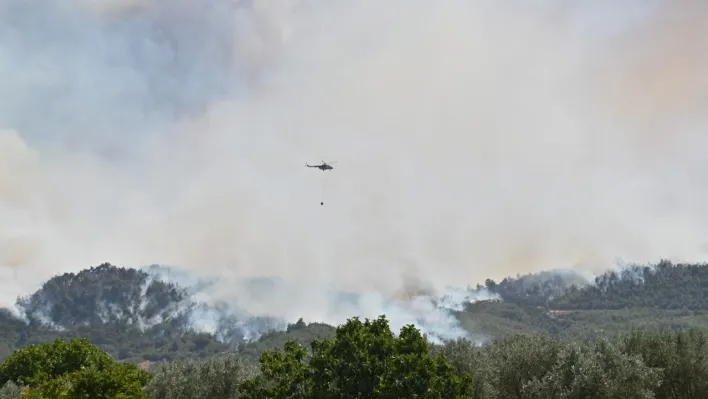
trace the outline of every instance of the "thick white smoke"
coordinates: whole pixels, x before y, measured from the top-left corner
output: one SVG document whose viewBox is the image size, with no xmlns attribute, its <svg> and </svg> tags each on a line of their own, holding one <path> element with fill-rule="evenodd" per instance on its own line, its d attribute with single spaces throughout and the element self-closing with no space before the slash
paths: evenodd
<svg viewBox="0 0 708 399">
<path fill-rule="evenodd" d="M 656 261 L 661 257 L 693 261 L 705 258 L 708 227 L 705 145 L 708 51 L 707 5 L 695 2 L 526 2 L 399 0 L 381 2 L 238 0 L 75 0 L 31 1 L 6 0 L 0 6 L 0 292 L 6 305 L 55 273 L 76 270 L 105 261 L 132 266 L 167 262 L 220 278 L 219 296 L 238 299 L 249 311 L 318 318 L 327 313 L 329 289 L 379 294 L 384 302 L 421 292 L 442 294 L 445 287 L 555 267 L 605 268 L 617 255 L 629 261 Z M 291 289 L 268 293 L 269 301 L 236 294 L 230 284 L 252 276 L 280 277 Z M 335 171 L 304 169 L 304 162 L 337 161 Z M 377 307 L 360 304 L 337 315 L 342 319 Z"/>
</svg>

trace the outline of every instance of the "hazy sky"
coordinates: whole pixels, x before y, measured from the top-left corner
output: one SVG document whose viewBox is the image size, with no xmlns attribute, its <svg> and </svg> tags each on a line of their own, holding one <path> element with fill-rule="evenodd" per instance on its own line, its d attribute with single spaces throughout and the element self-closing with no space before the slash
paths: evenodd
<svg viewBox="0 0 708 399">
<path fill-rule="evenodd" d="M 708 248 L 707 169 L 708 31 L 706 2 L 574 1 L 511 1 L 429 0 L 351 1 L 57 0 L 47 1 L 5 0 L 0 8 L 0 301 L 7 304 L 53 274 L 77 270 L 106 261 L 131 267 L 163 262 L 233 281 L 245 276 L 278 276 L 297 287 L 278 306 L 314 306 L 324 298 L 315 287 L 342 288 L 393 295 L 412 290 L 431 290 L 556 267 L 573 267 L 598 271 L 615 261 L 705 260 Z M 325 172 L 303 166 L 320 160 L 337 161 L 336 170 Z"/>
</svg>

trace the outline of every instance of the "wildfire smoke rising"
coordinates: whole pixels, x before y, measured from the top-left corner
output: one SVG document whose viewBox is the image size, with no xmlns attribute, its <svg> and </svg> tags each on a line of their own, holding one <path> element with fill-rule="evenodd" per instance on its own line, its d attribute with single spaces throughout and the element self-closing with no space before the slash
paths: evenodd
<svg viewBox="0 0 708 399">
<path fill-rule="evenodd" d="M 554 267 L 604 268 L 616 257 L 639 262 L 665 258 L 695 260 L 705 256 L 706 221 L 704 180 L 708 123 L 703 112 L 708 96 L 706 4 L 695 2 L 537 2 L 533 6 L 520 2 L 406 0 L 384 2 L 87 0 L 7 1 L 0 5 L 0 275 L 4 304 L 54 274 L 108 261 L 124 265 L 171 264 L 220 278 L 219 298 L 238 297 L 239 306 L 254 312 L 325 318 L 329 296 L 319 287 L 377 293 L 385 298 L 410 296 L 407 292 L 441 293 L 445 287 Z M 277 276 L 293 288 L 273 295 L 267 305 L 232 289 L 234 282 L 253 276 Z M 337 162 L 335 171 L 319 172 L 302 166 L 322 159 Z"/>
</svg>

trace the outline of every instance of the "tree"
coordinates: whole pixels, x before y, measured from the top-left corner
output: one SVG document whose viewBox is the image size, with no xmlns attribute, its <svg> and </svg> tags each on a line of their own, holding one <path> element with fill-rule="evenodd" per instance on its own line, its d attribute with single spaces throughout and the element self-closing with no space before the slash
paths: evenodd
<svg viewBox="0 0 708 399">
<path fill-rule="evenodd" d="M 154 377 L 146 388 L 146 392 L 151 399 L 233 399 L 241 397 L 238 393 L 238 383 L 254 375 L 256 370 L 253 366 L 237 355 L 230 354 L 217 356 L 206 360 L 198 360 L 190 359 L 174 363 L 164 364 L 155 371 Z"/>
<path fill-rule="evenodd" d="M 22 387 L 19 386 L 10 381 L 0 388 L 0 399 L 16 399 L 20 397 L 22 392 Z"/>
<path fill-rule="evenodd" d="M 486 394 L 494 397 L 514 399 L 524 399 L 528 397 L 524 393 L 524 385 L 529 381 L 542 377 L 553 365 L 557 361 L 557 357 L 562 345 L 557 339 L 546 335 L 531 336 L 521 335 L 515 335 L 496 340 L 493 344 L 486 347 L 482 363 L 485 367 L 477 371 L 484 381 L 482 389 Z"/>
<path fill-rule="evenodd" d="M 260 359 L 261 375 L 242 383 L 240 389 L 248 398 L 355 398 L 359 397 L 374 398 L 404 397 L 409 398 L 448 398 L 469 397 L 473 390 L 471 376 L 458 374 L 442 353 L 434 357 L 429 351 L 429 346 L 424 336 L 412 325 L 403 326 L 397 338 L 392 332 L 384 315 L 375 320 L 362 322 L 357 318 L 350 319 L 338 328 L 333 339 L 314 339 L 311 344 L 311 356 L 305 347 L 292 340 L 286 343 L 283 351 L 277 350 L 265 352 Z"/>
<path fill-rule="evenodd" d="M 636 331 L 618 336 L 619 345 L 629 354 L 641 356 L 643 363 L 652 368 L 662 370 L 661 383 L 656 390 L 656 398 L 697 398 L 708 397 L 708 332 L 692 329 L 687 331 L 677 332 L 658 332 L 652 333 Z"/>
<path fill-rule="evenodd" d="M 58 339 L 53 342 L 40 345 L 31 345 L 16 351 L 0 365 L 0 387 L 9 381 L 15 384 L 28 387 L 23 394 L 27 398 L 94 398 L 129 399 L 145 397 L 142 388 L 150 381 L 151 375 L 132 364 L 118 363 L 107 354 L 85 340 L 76 338 L 68 342 Z"/>
<path fill-rule="evenodd" d="M 284 346 L 284 352 L 277 349 L 270 351 L 265 351 L 260 357 L 261 374 L 240 384 L 239 389 L 243 396 L 254 399 L 277 399 L 284 398 L 303 399 L 312 397 L 312 379 L 305 361 L 307 354 L 306 348 L 294 340 L 288 340 Z"/>
<path fill-rule="evenodd" d="M 523 387 L 524 398 L 558 398 L 562 399 L 581 398 L 608 398 L 651 399 L 656 397 L 655 392 L 661 381 L 661 370 L 647 366 L 639 356 L 623 353 L 618 346 L 605 339 L 601 339 L 592 346 L 586 343 L 565 345 L 558 354 L 557 360 L 544 376 L 528 381 Z"/>
</svg>

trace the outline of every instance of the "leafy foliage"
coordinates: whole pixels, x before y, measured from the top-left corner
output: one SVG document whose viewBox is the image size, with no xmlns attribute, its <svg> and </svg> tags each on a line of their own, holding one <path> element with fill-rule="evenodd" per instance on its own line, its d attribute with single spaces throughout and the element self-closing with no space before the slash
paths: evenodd
<svg viewBox="0 0 708 399">
<path fill-rule="evenodd" d="M 472 382 L 470 377 L 456 374 L 443 355 L 432 356 L 425 338 L 415 327 L 409 325 L 402 328 L 398 337 L 394 336 L 385 317 L 381 316 L 373 321 L 354 318 L 338 328 L 334 339 L 314 339 L 311 344 L 312 353 L 309 357 L 306 348 L 293 340 L 287 342 L 283 351 L 275 350 L 264 353 L 260 360 L 262 374 L 241 384 L 242 390 L 249 398 L 353 398 L 357 397 L 376 398 L 408 397 L 413 398 L 451 398 L 464 397 L 472 392 Z"/>
<path fill-rule="evenodd" d="M 234 373 L 213 373 L 200 384 L 193 376 L 198 373 L 178 364 L 169 367 L 169 382 L 186 386 L 192 382 L 197 386 L 183 395 L 195 395 L 201 385 L 207 386 L 224 384 L 233 388 L 235 375 L 241 380 L 242 397 L 257 398 L 273 398 L 416 397 L 457 397 L 452 393 L 436 393 L 425 390 L 425 386 L 433 387 L 430 376 L 437 375 L 440 381 L 465 380 L 473 390 L 465 396 L 480 399 L 600 398 L 661 399 L 708 397 L 708 354 L 708 331 L 695 329 L 682 332 L 649 332 L 633 331 L 596 339 L 566 340 L 547 334 L 524 335 L 520 334 L 496 339 L 480 347 L 464 339 L 429 346 L 412 327 L 405 327 L 396 339 L 383 327 L 378 330 L 372 326 L 378 321 L 365 323 L 352 319 L 338 328 L 336 338 L 312 341 L 310 352 L 304 345 L 289 340 L 281 349 L 265 352 L 260 360 L 261 374 L 245 380 L 246 368 L 234 367 Z M 238 398 L 237 394 L 231 391 L 225 398 Z M 406 348 L 417 355 L 406 357 Z M 435 368 L 437 358 L 444 366 Z M 159 380 L 161 371 L 157 371 L 155 381 Z M 168 396 L 149 395 L 156 399 Z M 411 333 L 412 341 L 404 338 Z"/>
<path fill-rule="evenodd" d="M 67 273 L 49 280 L 43 287 L 28 298 L 19 298 L 18 304 L 30 321 L 25 322 L 6 309 L 0 309 L 0 361 L 15 349 L 56 339 L 86 338 L 117 360 L 136 363 L 143 361 L 158 362 L 197 358 L 204 358 L 233 351 L 256 361 L 265 350 L 283 346 L 288 339 L 294 339 L 306 347 L 313 338 L 332 338 L 336 328 L 322 323 L 294 323 L 283 332 L 280 326 L 266 320 L 257 320 L 246 328 L 264 331 L 273 328 L 280 330 L 265 333 L 255 340 L 244 341 L 239 329 L 244 327 L 244 321 L 222 317 L 216 333 L 201 333 L 192 330 L 187 319 L 189 312 L 198 310 L 188 301 L 186 289 L 166 283 L 146 272 L 104 264 L 75 274 Z M 455 314 L 464 328 L 480 339 L 509 336 L 521 332 L 531 334 L 547 333 L 568 337 L 596 336 L 620 332 L 629 328 L 640 330 L 684 330 L 690 328 L 708 328 L 708 309 L 704 287 L 708 287 L 708 268 L 704 265 L 673 265 L 667 261 L 651 267 L 632 267 L 623 272 L 608 272 L 591 284 L 575 272 L 553 271 L 507 278 L 498 283 L 490 280 L 478 288 L 500 296 L 502 300 L 483 301 L 467 304 Z"/>
<path fill-rule="evenodd" d="M 119 364 L 107 354 L 83 339 L 74 339 L 69 342 L 57 339 L 52 343 L 35 346 L 30 346 L 17 350 L 0 365 L 0 385 L 4 385 L 8 382 L 29 388 L 22 394 L 27 398 L 125 398 L 144 398 L 142 388 L 150 379 L 152 375 L 132 364 Z"/>
<path fill-rule="evenodd" d="M 108 399 L 137 399 L 146 397 L 143 388 L 151 378 L 150 374 L 131 364 L 118 364 L 101 371 L 94 369 L 84 369 L 66 374 L 50 380 L 45 381 L 25 393 L 23 397 L 29 399 L 49 399 L 62 398 L 73 399 L 85 398 Z"/>
<path fill-rule="evenodd" d="M 10 381 L 8 381 L 5 385 L 0 388 L 0 399 L 15 399 L 20 398 L 23 388 L 20 386 Z"/>
<path fill-rule="evenodd" d="M 295 323 L 289 324 L 285 331 L 272 331 L 263 335 L 257 340 L 240 345 L 238 352 L 241 356 L 258 361 L 262 353 L 273 348 L 282 348 L 288 341 L 292 340 L 302 345 L 308 346 L 314 339 L 333 338 L 336 332 L 336 328 L 327 324 L 321 323 L 305 323 L 301 318 Z"/>
<path fill-rule="evenodd" d="M 497 338 L 480 347 L 465 339 L 433 347 L 425 361 L 414 357 L 406 365 L 417 379 L 405 380 L 406 389 L 413 389 L 418 379 L 432 385 L 435 378 L 424 373 L 435 369 L 436 354 L 443 352 L 455 375 L 474 379 L 474 398 L 520 397 L 527 398 L 554 397 L 631 397 L 682 398 L 707 397 L 708 363 L 705 358 L 708 323 L 708 265 L 673 264 L 662 260 L 658 265 L 634 266 L 620 272 L 607 272 L 590 283 L 576 274 L 553 271 L 507 278 L 498 283 L 490 280 L 478 289 L 492 292 L 503 299 L 470 303 L 453 313 L 478 344 L 493 337 Z M 236 341 L 223 343 L 216 334 L 192 332 L 183 312 L 190 309 L 185 290 L 162 282 L 143 272 L 106 264 L 76 273 L 57 276 L 32 296 L 17 300 L 29 321 L 22 320 L 7 309 L 0 309 L 0 359 L 10 360 L 19 348 L 27 349 L 59 339 L 84 338 L 109 356 L 96 355 L 96 359 L 136 363 L 147 360 L 155 364 L 154 377 L 144 391 L 151 397 L 239 397 L 237 386 L 260 375 L 260 383 L 255 386 L 261 393 L 278 388 L 303 395 L 319 392 L 326 396 L 380 384 L 379 392 L 396 392 L 395 372 L 381 373 L 382 367 L 393 370 L 405 368 L 380 354 L 402 349 L 388 343 L 388 335 L 371 328 L 377 321 L 367 322 L 345 334 L 349 327 L 299 321 L 280 331 L 271 331 L 250 342 L 240 341 L 243 335 L 224 324 L 218 334 L 234 337 Z M 105 391 L 125 380 L 140 381 L 139 369 L 111 367 L 102 371 L 51 371 L 51 358 L 31 354 L 23 362 L 10 361 L 31 371 L 41 369 L 48 377 L 8 379 L 0 391 L 0 398 L 23 395 L 66 395 L 65 386 L 99 386 Z M 221 320 L 238 330 L 244 320 Z M 354 386 L 340 375 L 357 377 L 361 385 Z M 142 383 L 137 382 L 132 391 L 136 396 Z"/>
<path fill-rule="evenodd" d="M 571 340 L 548 334 L 515 334 L 493 340 L 481 346 L 463 338 L 440 345 L 430 345 L 416 328 L 405 326 L 396 337 L 383 316 L 376 320 L 363 322 L 355 317 L 338 327 L 333 338 L 314 339 L 308 347 L 290 339 L 280 348 L 264 352 L 260 359 L 260 371 L 248 358 L 235 354 L 218 356 L 205 360 L 184 360 L 157 366 L 151 371 L 154 377 L 132 365 L 117 363 L 84 340 L 61 341 L 15 351 L 0 367 L 1 381 L 8 381 L 0 391 L 0 398 L 147 398 L 151 399 L 182 398 L 298 398 L 401 397 L 436 398 L 469 397 L 480 399 L 600 398 L 663 399 L 708 397 L 708 330 L 691 329 L 684 331 L 630 331 L 608 336 Z M 292 326 L 301 329 L 307 328 L 303 321 Z"/>
<path fill-rule="evenodd" d="M 100 370 L 108 368 L 114 361 L 109 355 L 82 339 L 75 339 L 69 342 L 57 339 L 52 343 L 29 346 L 16 351 L 0 365 L 0 385 L 5 384 L 8 380 L 19 384 L 33 386 L 38 384 L 47 379 L 53 379 L 65 374 L 81 370 L 85 368 L 94 368 Z"/>
<path fill-rule="evenodd" d="M 241 397 L 238 391 L 238 384 L 246 379 L 254 376 L 256 372 L 256 366 L 237 355 L 221 355 L 205 360 L 188 359 L 183 361 L 160 365 L 154 372 L 154 377 L 145 389 L 147 394 L 150 398 L 159 399 L 190 399 L 194 398 L 207 399 L 236 399 Z"/>
<path fill-rule="evenodd" d="M 654 398 L 654 391 L 659 385 L 661 373 L 660 369 L 650 367 L 643 363 L 641 358 L 623 353 L 617 345 L 602 339 L 596 343 L 595 347 L 587 345 L 565 345 L 556 354 L 554 363 L 542 370 L 543 375 L 525 382 L 521 391 L 523 396 L 535 398 L 574 398 L 585 397 L 608 398 Z"/>
<path fill-rule="evenodd" d="M 513 398 L 661 398 L 699 398 L 708 397 L 708 358 L 705 351 L 708 338 L 708 331 L 690 330 L 683 332 L 631 332 L 590 340 L 578 340 L 570 341 L 547 335 L 517 335 L 495 340 L 479 348 L 467 340 L 456 340 L 434 350 L 444 353 L 459 373 L 470 373 L 476 377 L 474 397 L 480 399 Z"/>
</svg>

